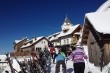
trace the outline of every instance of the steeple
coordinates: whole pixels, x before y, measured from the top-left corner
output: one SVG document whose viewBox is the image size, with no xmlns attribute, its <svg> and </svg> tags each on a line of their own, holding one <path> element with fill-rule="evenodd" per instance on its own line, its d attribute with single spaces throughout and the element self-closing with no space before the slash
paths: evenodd
<svg viewBox="0 0 110 73">
<path fill-rule="evenodd" d="M 62 27 L 61 25 L 62 31 L 69 30 L 72 25 L 72 24 L 68 17 L 67 18 L 67 13 L 63 24 Z"/>
<path fill-rule="evenodd" d="M 65 17 L 64 23 L 68 24 L 68 23 L 72 24 L 71 23 L 66 13 L 66 19 Z"/>
</svg>

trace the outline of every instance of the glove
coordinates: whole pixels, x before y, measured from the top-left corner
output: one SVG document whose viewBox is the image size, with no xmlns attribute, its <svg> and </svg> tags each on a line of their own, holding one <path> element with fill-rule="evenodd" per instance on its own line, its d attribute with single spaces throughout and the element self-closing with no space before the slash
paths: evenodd
<svg viewBox="0 0 110 73">
<path fill-rule="evenodd" d="M 70 60 L 68 59 L 70 58 L 66 58 L 66 61 Z"/>
</svg>

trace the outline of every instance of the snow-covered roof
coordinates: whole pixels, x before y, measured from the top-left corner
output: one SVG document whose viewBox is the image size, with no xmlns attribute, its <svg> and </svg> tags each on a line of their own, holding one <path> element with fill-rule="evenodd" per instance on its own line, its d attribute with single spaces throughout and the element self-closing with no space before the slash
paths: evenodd
<svg viewBox="0 0 110 73">
<path fill-rule="evenodd" d="M 51 39 L 49 41 L 57 40 L 59 38 L 57 37 L 53 37 L 55 36 L 51 37 Z"/>
<path fill-rule="evenodd" d="M 98 8 L 96 12 L 91 13 L 87 13 L 85 16 L 93 26 L 95 29 L 97 31 L 104 34 L 110 34 L 110 27 L 109 29 L 110 25 L 110 0 L 108 0 Z"/>
<path fill-rule="evenodd" d="M 17 43 L 21 41 L 22 40 L 15 40 L 15 43 Z"/>
<path fill-rule="evenodd" d="M 76 24 L 78 25 L 75 25 L 71 27 L 70 28 L 66 33 L 62 31 L 60 33 L 57 37 L 58 38 L 64 36 L 71 34 L 72 34 L 72 32 L 81 24 Z"/>
<path fill-rule="evenodd" d="M 49 38 L 57 35 L 61 32 L 56 32 L 58 33 L 55 33 L 51 35 L 50 35 L 46 38 L 50 39 Z"/>
<path fill-rule="evenodd" d="M 110 7 L 110 0 L 108 0 L 98 8 L 96 12 L 102 12 L 107 11 Z"/>
<path fill-rule="evenodd" d="M 19 43 L 20 42 L 25 39 L 29 40 L 26 38 L 28 37 L 25 37 L 20 40 L 15 40 L 15 44 Z"/>
<path fill-rule="evenodd" d="M 100 12 L 88 13 L 85 15 L 86 17 L 96 30 L 97 31 L 104 34 L 110 34 L 110 10 L 109 10 L 105 12 Z"/>
<path fill-rule="evenodd" d="M 22 46 L 21 48 L 22 48 L 32 45 L 29 43 L 27 44 Z"/>
<path fill-rule="evenodd" d="M 32 43 L 27 43 L 27 44 L 22 46 L 21 48 L 24 48 L 30 46 L 44 37 L 45 36 L 40 36 L 42 37 L 36 37 L 32 39 Z"/>
<path fill-rule="evenodd" d="M 36 37 L 32 39 L 33 43 L 34 43 L 44 37 L 45 36 L 39 36 L 41 37 Z"/>
<path fill-rule="evenodd" d="M 81 32 L 76 32 L 73 34 L 80 35 L 81 35 Z"/>
</svg>

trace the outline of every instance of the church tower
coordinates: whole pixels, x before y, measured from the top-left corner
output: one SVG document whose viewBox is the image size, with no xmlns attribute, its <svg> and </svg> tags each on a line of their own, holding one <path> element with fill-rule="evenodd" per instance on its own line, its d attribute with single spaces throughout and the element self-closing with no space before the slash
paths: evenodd
<svg viewBox="0 0 110 73">
<path fill-rule="evenodd" d="M 61 27 L 62 31 L 67 32 L 69 30 L 72 25 L 73 27 L 73 25 L 67 16 L 66 14 L 66 17 L 62 26 Z"/>
</svg>

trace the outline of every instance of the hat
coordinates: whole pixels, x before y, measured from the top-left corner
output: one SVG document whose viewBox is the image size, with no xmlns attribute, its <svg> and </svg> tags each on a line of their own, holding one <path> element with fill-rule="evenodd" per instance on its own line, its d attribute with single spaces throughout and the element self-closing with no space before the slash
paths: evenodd
<svg viewBox="0 0 110 73">
<path fill-rule="evenodd" d="M 76 45 L 76 48 L 84 49 L 83 48 L 81 45 Z"/>
</svg>

